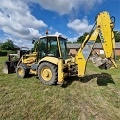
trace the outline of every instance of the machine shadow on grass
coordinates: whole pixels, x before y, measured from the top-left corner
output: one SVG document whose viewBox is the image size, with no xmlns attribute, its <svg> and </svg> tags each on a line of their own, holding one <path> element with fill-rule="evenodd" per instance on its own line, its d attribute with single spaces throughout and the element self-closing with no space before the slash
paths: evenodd
<svg viewBox="0 0 120 120">
<path fill-rule="evenodd" d="M 65 81 L 65 83 L 61 86 L 64 88 L 65 88 L 70 85 L 73 83 L 71 82 L 78 81 L 82 83 L 86 83 L 90 81 L 95 78 L 97 78 L 97 85 L 100 86 L 107 86 L 109 83 L 114 84 L 115 84 L 115 83 L 112 78 L 110 74 L 106 73 L 100 73 L 102 74 L 97 74 L 87 75 L 84 77 L 78 78 L 80 77 L 75 76 L 66 78 Z"/>
</svg>

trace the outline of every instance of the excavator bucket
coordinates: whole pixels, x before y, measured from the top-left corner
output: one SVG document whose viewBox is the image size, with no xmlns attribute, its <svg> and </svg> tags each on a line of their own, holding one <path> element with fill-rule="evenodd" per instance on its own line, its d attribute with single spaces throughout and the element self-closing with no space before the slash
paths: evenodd
<svg viewBox="0 0 120 120">
<path fill-rule="evenodd" d="M 89 60 L 91 60 L 94 65 L 95 66 L 100 68 L 101 69 L 106 69 L 106 70 L 110 68 L 111 68 L 111 67 L 113 64 L 114 63 L 110 60 L 106 58 L 103 58 L 98 55 L 96 51 L 94 51 L 91 53 L 91 57 L 90 55 Z"/>
<path fill-rule="evenodd" d="M 4 64 L 3 71 L 3 73 L 8 74 L 8 66 L 6 61 Z"/>
<path fill-rule="evenodd" d="M 18 59 L 14 60 L 13 57 L 17 55 L 15 54 L 11 54 L 9 55 L 8 56 L 8 60 L 4 62 L 3 73 L 8 74 L 14 73 L 16 69 L 18 61 L 20 61 Z"/>
<path fill-rule="evenodd" d="M 4 64 L 3 73 L 8 74 L 15 73 L 16 68 L 18 61 L 8 61 L 4 62 Z"/>
</svg>

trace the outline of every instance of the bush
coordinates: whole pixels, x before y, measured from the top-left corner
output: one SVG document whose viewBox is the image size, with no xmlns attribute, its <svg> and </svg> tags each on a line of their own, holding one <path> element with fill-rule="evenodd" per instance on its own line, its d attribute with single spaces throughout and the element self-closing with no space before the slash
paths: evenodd
<svg viewBox="0 0 120 120">
<path fill-rule="evenodd" d="M 11 50 L 7 51 L 9 50 L 0 50 L 0 56 L 7 56 L 9 54 L 15 54 L 16 52 Z"/>
<path fill-rule="evenodd" d="M 16 54 L 16 51 L 10 50 L 9 49 L 8 54 Z"/>
<path fill-rule="evenodd" d="M 7 56 L 8 51 L 6 50 L 0 50 L 0 56 Z"/>
<path fill-rule="evenodd" d="M 116 58 L 116 60 L 119 60 L 120 59 L 120 55 L 117 55 Z"/>
</svg>

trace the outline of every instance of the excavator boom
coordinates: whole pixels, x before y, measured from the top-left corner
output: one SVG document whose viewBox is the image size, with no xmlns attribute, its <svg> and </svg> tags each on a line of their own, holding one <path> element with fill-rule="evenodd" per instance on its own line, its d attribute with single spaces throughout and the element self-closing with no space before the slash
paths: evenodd
<svg viewBox="0 0 120 120">
<path fill-rule="evenodd" d="M 95 65 L 100 68 L 104 68 L 107 69 L 111 67 L 111 65 L 115 65 L 113 66 L 117 68 L 117 66 L 114 59 L 115 57 L 115 51 L 114 53 L 115 45 L 115 41 L 113 29 L 114 27 L 114 21 L 112 21 L 110 16 L 108 12 L 104 11 L 104 12 L 98 14 L 96 18 L 95 24 L 89 35 L 87 35 L 78 52 L 75 57 L 76 59 L 76 63 L 78 66 L 78 76 L 84 76 L 86 68 L 87 62 L 91 55 L 91 59 L 94 64 Z M 93 48 L 98 36 L 99 35 L 101 42 L 105 55 L 105 59 L 103 59 L 95 52 L 93 52 Z"/>
</svg>

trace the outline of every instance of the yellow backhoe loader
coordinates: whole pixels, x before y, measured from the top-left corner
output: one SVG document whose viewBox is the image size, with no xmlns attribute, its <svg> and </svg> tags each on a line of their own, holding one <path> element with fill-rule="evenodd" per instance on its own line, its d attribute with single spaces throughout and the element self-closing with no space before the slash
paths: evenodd
<svg viewBox="0 0 120 120">
<path fill-rule="evenodd" d="M 103 11 L 97 15 L 95 20 L 95 24 L 93 28 L 90 33 L 86 37 L 80 48 L 75 56 L 70 56 L 68 53 L 67 46 L 66 48 L 67 39 L 61 36 L 51 35 L 46 34 L 46 36 L 42 36 L 42 37 L 35 41 L 33 41 L 35 45 L 35 50 L 34 52 L 30 54 L 26 54 L 21 57 L 17 63 L 15 71 L 18 77 L 23 78 L 29 75 L 30 74 L 34 74 L 38 76 L 39 80 L 43 83 L 48 85 L 59 84 L 63 84 L 64 82 L 64 78 L 68 76 L 75 75 L 79 77 L 83 77 L 85 74 L 86 67 L 89 57 L 93 64 L 101 69 L 108 69 L 112 67 L 110 66 L 117 68 L 117 66 L 115 62 L 115 40 L 113 31 L 114 25 L 114 17 L 110 17 L 109 13 L 105 11 Z M 97 53 L 93 51 L 93 48 L 98 36 L 100 37 L 103 48 L 105 54 L 105 58 L 101 58 Z M 15 63 L 11 61 L 12 65 Z"/>
</svg>

